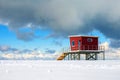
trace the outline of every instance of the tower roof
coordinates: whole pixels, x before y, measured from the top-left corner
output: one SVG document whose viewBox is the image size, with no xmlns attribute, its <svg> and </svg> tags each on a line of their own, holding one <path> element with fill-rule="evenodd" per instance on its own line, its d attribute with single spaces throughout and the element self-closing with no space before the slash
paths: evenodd
<svg viewBox="0 0 120 80">
<path fill-rule="evenodd" d="M 71 35 L 67 37 L 97 37 L 98 39 L 98 36 L 94 36 L 84 35 Z"/>
</svg>

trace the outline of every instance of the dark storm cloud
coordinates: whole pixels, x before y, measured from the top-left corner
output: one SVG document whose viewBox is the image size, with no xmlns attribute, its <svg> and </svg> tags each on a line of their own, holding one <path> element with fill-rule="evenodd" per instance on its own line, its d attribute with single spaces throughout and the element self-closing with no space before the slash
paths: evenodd
<svg viewBox="0 0 120 80">
<path fill-rule="evenodd" d="M 62 36 L 65 37 L 69 35 L 76 34 L 85 34 L 95 29 L 102 32 L 106 37 L 119 40 L 120 38 L 120 32 L 119 34 L 120 28 L 120 4 L 119 6 L 120 1 L 118 0 L 74 0 L 0 0 L 0 21 L 3 22 L 7 22 L 10 30 L 14 31 L 19 39 L 26 41 L 29 41 L 35 38 L 36 38 L 34 31 L 37 28 L 48 28 L 52 30 L 54 32 L 50 34 L 52 35 L 48 35 L 48 37 L 58 37 Z M 25 32 L 21 32 L 19 29 L 28 27 L 31 31 Z"/>
<path fill-rule="evenodd" d="M 32 39 L 36 37 L 34 33 L 35 32 L 17 32 L 16 34 L 18 39 L 24 40 L 25 41 L 29 41 L 34 40 Z"/>
<path fill-rule="evenodd" d="M 91 19 L 89 23 L 88 22 L 89 26 L 95 27 L 93 28 L 96 29 L 103 33 L 104 35 L 110 38 L 116 39 L 120 39 L 120 32 L 119 34 L 120 28 L 120 20 L 114 21 L 112 20 L 108 17 L 104 15 L 97 15 L 92 19 Z"/>
<path fill-rule="evenodd" d="M 111 47 L 118 48 L 120 47 L 120 40 L 115 40 L 111 39 L 110 42 L 111 40 L 110 45 Z"/>
</svg>

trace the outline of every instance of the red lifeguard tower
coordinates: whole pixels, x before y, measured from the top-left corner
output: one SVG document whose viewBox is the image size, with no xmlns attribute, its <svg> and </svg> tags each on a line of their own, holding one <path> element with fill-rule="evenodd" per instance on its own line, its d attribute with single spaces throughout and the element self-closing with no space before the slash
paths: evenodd
<svg viewBox="0 0 120 80">
<path fill-rule="evenodd" d="M 88 60 L 95 60 L 99 59 L 97 58 L 99 53 L 103 53 L 103 59 L 105 59 L 105 54 L 104 53 L 105 51 L 104 46 L 99 46 L 98 41 L 98 37 L 96 36 L 87 36 L 73 35 L 74 36 L 69 36 L 70 40 L 70 50 L 64 52 L 56 59 L 58 60 L 62 60 L 66 58 L 66 56 L 68 60 L 80 60 L 80 55 L 83 54 L 85 55 L 85 59 Z"/>
<path fill-rule="evenodd" d="M 71 51 L 82 50 L 98 50 L 98 37 L 92 36 L 70 36 L 70 43 Z"/>
</svg>

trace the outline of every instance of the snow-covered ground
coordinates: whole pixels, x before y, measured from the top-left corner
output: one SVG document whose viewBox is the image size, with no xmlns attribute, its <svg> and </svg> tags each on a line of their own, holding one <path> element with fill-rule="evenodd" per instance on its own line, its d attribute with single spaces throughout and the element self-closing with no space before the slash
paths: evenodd
<svg viewBox="0 0 120 80">
<path fill-rule="evenodd" d="M 20 61 L 22 60 L 14 61 L 7 61 L 2 60 L 4 61 L 0 61 L 0 80 L 120 80 L 120 60 L 115 60 L 97 61 L 38 61 Z"/>
</svg>

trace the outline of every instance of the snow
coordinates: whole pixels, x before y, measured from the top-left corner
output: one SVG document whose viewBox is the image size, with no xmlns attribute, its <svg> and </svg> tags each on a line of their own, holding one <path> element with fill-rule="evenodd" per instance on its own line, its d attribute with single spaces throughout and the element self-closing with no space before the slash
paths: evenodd
<svg viewBox="0 0 120 80">
<path fill-rule="evenodd" d="M 19 61 L 5 60 L 1 60 L 0 63 L 0 80 L 120 80 L 120 61 L 118 60 L 108 60 L 104 61 L 100 60 L 96 61 L 84 61 L 86 60 L 80 61 L 41 61 L 37 60 L 29 61 L 30 60 L 26 61 L 18 60 Z"/>
</svg>

